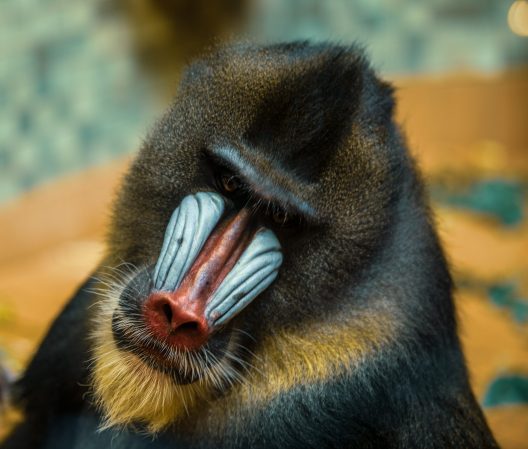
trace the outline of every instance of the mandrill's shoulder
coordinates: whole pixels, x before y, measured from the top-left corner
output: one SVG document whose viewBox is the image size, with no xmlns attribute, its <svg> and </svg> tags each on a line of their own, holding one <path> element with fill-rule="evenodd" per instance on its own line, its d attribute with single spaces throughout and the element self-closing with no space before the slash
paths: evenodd
<svg viewBox="0 0 528 449">
<path fill-rule="evenodd" d="M 91 276 L 77 291 L 53 323 L 23 375 L 14 385 L 12 402 L 22 413 L 23 421 L 2 444 L 2 449 L 36 448 L 44 435 L 48 432 L 47 425 L 58 415 L 65 413 L 77 413 L 84 405 L 88 389 L 90 356 L 89 345 L 91 307 L 96 300 L 93 290 L 98 282 Z"/>
<path fill-rule="evenodd" d="M 97 284 L 97 280 L 91 276 L 78 289 L 53 323 L 21 379 L 17 383 L 16 388 L 17 392 L 16 397 L 22 405 L 29 401 L 46 402 L 48 408 L 52 409 L 54 404 L 65 403 L 73 405 L 81 403 L 85 389 L 82 385 L 82 379 L 86 380 L 88 372 L 89 357 L 90 315 L 90 309 L 96 300 L 96 296 L 93 290 Z"/>
</svg>

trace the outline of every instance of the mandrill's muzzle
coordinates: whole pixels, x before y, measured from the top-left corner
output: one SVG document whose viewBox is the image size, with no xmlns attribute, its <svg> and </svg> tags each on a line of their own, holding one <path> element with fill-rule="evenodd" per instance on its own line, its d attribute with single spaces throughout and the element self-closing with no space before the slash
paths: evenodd
<svg viewBox="0 0 528 449">
<path fill-rule="evenodd" d="M 250 211 L 245 208 L 224 218 L 225 202 L 217 193 L 201 192 L 186 197 L 174 212 L 167 227 L 161 252 L 154 270 L 153 280 L 154 288 L 143 305 L 144 318 L 154 336 L 172 346 L 184 349 L 199 349 L 214 331 L 229 321 L 270 285 L 276 277 L 282 261 L 280 244 L 272 231 L 256 224 Z"/>
</svg>

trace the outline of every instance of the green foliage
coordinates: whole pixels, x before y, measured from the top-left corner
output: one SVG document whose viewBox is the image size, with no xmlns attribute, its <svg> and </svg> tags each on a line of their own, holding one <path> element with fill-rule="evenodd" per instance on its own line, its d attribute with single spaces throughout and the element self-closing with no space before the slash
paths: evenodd
<svg viewBox="0 0 528 449">
<path fill-rule="evenodd" d="M 517 375 L 504 375 L 496 378 L 489 386 L 484 398 L 483 403 L 483 407 L 494 407 L 503 405 L 522 404 L 528 404 L 528 377 Z"/>
<path fill-rule="evenodd" d="M 519 182 L 511 180 L 497 179 L 490 179 L 476 182 L 462 191 L 442 186 L 437 186 L 433 188 L 433 197 L 437 200 L 451 206 L 462 208 L 492 216 L 499 220 L 501 224 L 508 226 L 513 226 L 519 224 L 523 218 L 523 210 L 524 186 Z"/>
<path fill-rule="evenodd" d="M 519 293 L 515 284 L 511 283 L 505 283 L 501 284 L 497 284 L 493 285 L 488 288 L 488 295 L 492 303 L 499 307 L 510 311 L 517 322 L 522 323 L 528 322 L 528 301 L 519 297 Z"/>
</svg>

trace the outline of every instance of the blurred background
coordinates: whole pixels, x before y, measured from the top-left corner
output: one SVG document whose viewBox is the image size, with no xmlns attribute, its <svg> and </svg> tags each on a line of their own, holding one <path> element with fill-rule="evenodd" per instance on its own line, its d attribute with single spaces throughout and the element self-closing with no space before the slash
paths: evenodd
<svg viewBox="0 0 528 449">
<path fill-rule="evenodd" d="M 442 237 L 450 259 L 458 287 L 457 300 L 463 340 L 475 391 L 497 438 L 504 448 L 528 448 L 528 151 L 528 1 L 491 0 L 1 0 L 0 5 L 0 357 L 13 375 L 21 371 L 53 318 L 75 288 L 100 260 L 110 201 L 125 167 L 155 118 L 165 109 L 176 89 L 182 67 L 212 44 L 239 39 L 261 42 L 297 39 L 363 43 L 377 70 L 398 88 L 398 116 L 427 180 Z"/>
</svg>

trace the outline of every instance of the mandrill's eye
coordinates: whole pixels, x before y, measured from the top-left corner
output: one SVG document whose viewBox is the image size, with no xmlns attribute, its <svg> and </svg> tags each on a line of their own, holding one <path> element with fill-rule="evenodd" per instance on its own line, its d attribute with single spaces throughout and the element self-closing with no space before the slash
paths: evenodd
<svg viewBox="0 0 528 449">
<path fill-rule="evenodd" d="M 241 189 L 242 183 L 240 179 L 236 176 L 228 173 L 223 173 L 225 174 L 220 175 L 219 183 L 222 190 L 227 193 L 234 193 Z"/>
</svg>

